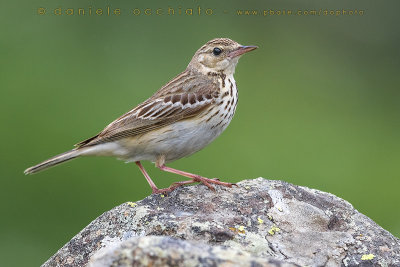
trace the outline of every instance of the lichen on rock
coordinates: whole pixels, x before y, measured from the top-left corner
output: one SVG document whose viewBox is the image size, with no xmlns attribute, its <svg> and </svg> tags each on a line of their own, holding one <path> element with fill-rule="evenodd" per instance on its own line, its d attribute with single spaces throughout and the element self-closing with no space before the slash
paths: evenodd
<svg viewBox="0 0 400 267">
<path fill-rule="evenodd" d="M 351 204 L 331 194 L 283 182 L 258 178 L 239 182 L 237 188 L 226 188 L 218 187 L 216 193 L 201 185 L 178 188 L 168 195 L 152 195 L 140 201 L 122 204 L 99 216 L 47 261 L 43 266 L 84 266 L 90 263 L 93 266 L 144 266 L 148 263 L 165 265 L 170 263 L 174 266 L 248 266 L 271 266 L 297 266 L 356 266 L 368 264 L 372 266 L 400 266 L 400 241 L 368 218 L 353 208 Z M 375 257 L 365 257 L 371 254 Z"/>
</svg>

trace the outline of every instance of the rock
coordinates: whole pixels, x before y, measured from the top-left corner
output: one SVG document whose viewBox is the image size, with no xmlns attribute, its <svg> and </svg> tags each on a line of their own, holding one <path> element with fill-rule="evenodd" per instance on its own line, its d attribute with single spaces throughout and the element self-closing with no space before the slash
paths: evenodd
<svg viewBox="0 0 400 267">
<path fill-rule="evenodd" d="M 400 266 L 400 241 L 370 219 L 353 208 L 351 204 L 331 194 L 279 181 L 273 181 L 260 178 L 239 182 L 237 188 L 226 188 L 218 187 L 216 193 L 201 185 L 178 188 L 168 195 L 152 195 L 135 203 L 125 203 L 103 214 L 92 222 L 48 260 L 43 266 L 119 266 L 171 265 L 176 266 L 361 266 Z"/>
<path fill-rule="evenodd" d="M 256 258 L 243 251 L 220 246 L 212 246 L 205 244 L 192 241 L 186 241 L 170 237 L 154 236 L 145 236 L 141 237 L 132 238 L 123 242 L 119 245 L 96 253 L 89 264 L 89 267 L 122 266 L 197 266 L 201 265 L 206 266 L 250 266 L 281 267 L 291 267 L 296 265 L 272 259 Z"/>
</svg>

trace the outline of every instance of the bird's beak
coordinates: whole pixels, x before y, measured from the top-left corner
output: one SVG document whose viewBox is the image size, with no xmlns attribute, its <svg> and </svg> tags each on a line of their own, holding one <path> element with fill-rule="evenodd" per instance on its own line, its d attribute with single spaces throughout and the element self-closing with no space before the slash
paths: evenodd
<svg viewBox="0 0 400 267">
<path fill-rule="evenodd" d="M 229 52 L 228 56 L 232 58 L 239 56 L 245 53 L 249 52 L 258 48 L 257 46 L 239 46 L 238 48 L 230 52 Z"/>
</svg>

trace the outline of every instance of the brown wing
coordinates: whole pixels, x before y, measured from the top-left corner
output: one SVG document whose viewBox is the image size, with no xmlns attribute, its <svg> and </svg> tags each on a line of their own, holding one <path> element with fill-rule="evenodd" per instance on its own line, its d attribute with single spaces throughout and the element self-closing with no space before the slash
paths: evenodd
<svg viewBox="0 0 400 267">
<path fill-rule="evenodd" d="M 210 106 L 219 94 L 219 88 L 215 82 L 206 77 L 184 71 L 164 86 L 150 98 L 127 113 L 123 115 L 111 123 L 101 132 L 97 135 L 81 142 L 76 145 L 78 147 L 90 146 L 102 143 L 113 141 L 127 137 L 131 137 L 151 131 L 165 126 L 177 121 L 190 118 L 197 115 Z"/>
</svg>

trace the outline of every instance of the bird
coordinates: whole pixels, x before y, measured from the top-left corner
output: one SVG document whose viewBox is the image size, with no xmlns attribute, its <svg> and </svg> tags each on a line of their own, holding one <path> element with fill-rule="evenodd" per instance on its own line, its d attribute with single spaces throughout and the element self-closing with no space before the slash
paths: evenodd
<svg viewBox="0 0 400 267">
<path fill-rule="evenodd" d="M 217 38 L 209 41 L 197 50 L 185 70 L 163 86 L 149 98 L 112 122 L 96 135 L 79 143 L 71 150 L 55 156 L 25 170 L 24 174 L 32 174 L 78 157 L 87 156 L 112 156 L 127 162 L 135 162 L 151 187 L 153 194 L 168 193 L 178 187 L 198 182 L 215 191 L 214 185 L 230 187 L 236 184 L 221 181 L 217 178 L 208 178 L 166 166 L 167 163 L 189 156 L 205 147 L 223 132 L 230 123 L 235 113 L 238 100 L 238 92 L 234 76 L 235 69 L 239 59 L 242 55 L 259 47 L 256 46 L 244 46 L 228 38 Z M 140 161 L 149 161 L 155 163 L 155 166 L 161 170 L 190 178 L 190 180 L 175 182 L 167 188 L 159 189 L 152 180 Z"/>
</svg>

